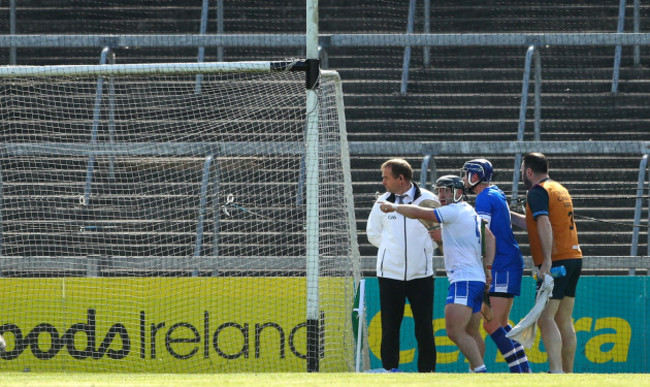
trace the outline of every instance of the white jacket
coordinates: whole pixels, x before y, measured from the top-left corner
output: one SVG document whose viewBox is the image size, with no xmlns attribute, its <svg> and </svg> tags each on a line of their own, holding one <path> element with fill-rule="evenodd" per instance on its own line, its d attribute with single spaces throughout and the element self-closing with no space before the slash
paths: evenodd
<svg viewBox="0 0 650 387">
<path fill-rule="evenodd" d="M 407 281 L 427 277 L 433 275 L 433 262 L 434 244 L 427 230 L 419 220 L 406 218 L 396 212 L 384 213 L 380 210 L 378 202 L 386 201 L 395 202 L 395 194 L 387 192 L 378 198 L 370 213 L 367 224 L 366 231 L 369 242 L 378 248 L 376 271 L 378 277 Z M 436 195 L 426 189 L 420 189 L 414 182 L 412 188 L 407 193 L 410 197 L 404 199 L 405 204 L 418 204 L 425 199 L 431 199 L 439 201 Z"/>
</svg>

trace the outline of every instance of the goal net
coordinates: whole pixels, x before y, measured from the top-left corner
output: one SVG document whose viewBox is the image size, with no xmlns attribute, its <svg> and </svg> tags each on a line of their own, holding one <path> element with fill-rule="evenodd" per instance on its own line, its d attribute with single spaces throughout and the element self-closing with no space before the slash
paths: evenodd
<svg viewBox="0 0 650 387">
<path fill-rule="evenodd" d="M 306 108 L 305 75 L 296 63 L 229 63 L 26 67 L 0 68 L 0 178 L 0 286 L 4 301 L 0 328 L 8 347 L 0 355 L 6 370 L 146 372 L 259 372 L 306 371 L 307 351 L 306 202 L 318 200 L 318 354 L 321 371 L 348 371 L 354 368 L 354 343 L 351 314 L 358 275 L 358 251 L 340 82 L 335 72 L 322 72 L 318 89 L 318 196 L 306 197 Z"/>
</svg>

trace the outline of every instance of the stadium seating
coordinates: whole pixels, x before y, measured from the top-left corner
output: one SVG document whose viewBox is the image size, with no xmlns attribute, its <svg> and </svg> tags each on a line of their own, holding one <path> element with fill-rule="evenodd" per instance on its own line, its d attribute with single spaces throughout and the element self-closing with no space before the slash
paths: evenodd
<svg viewBox="0 0 650 387">
<path fill-rule="evenodd" d="M 423 48 L 413 48 L 407 95 L 399 94 L 404 49 L 379 47 L 361 48 L 329 48 L 328 67 L 339 71 L 344 81 L 347 127 L 350 141 L 516 141 L 526 47 L 448 47 L 431 49 L 430 67 L 423 67 Z M 648 127 L 650 120 L 650 68 L 633 66 L 631 48 L 624 48 L 619 94 L 610 93 L 614 52 L 612 47 L 550 47 L 542 49 L 542 141 L 606 141 L 611 139 L 649 142 Z M 551 157 L 552 177 L 566 185 L 573 192 L 581 242 L 585 255 L 628 255 L 631 238 L 635 190 L 639 164 L 639 155 L 609 157 L 600 155 L 572 156 Z M 581 4 L 569 1 L 463 1 L 445 0 L 432 5 L 431 30 L 436 33 L 616 32 L 618 1 L 597 1 Z M 174 2 L 174 6 L 160 7 L 145 1 L 133 0 L 121 6 L 75 7 L 74 12 L 38 1 L 20 1 L 17 30 L 21 34 L 84 34 L 199 33 L 200 6 L 191 1 Z M 407 4 L 392 9 L 382 9 L 382 2 L 367 0 L 353 1 L 334 0 L 320 3 L 321 33 L 400 33 L 406 30 Z M 229 33 L 302 33 L 304 24 L 304 1 L 269 2 L 267 9 L 254 8 L 245 0 L 237 1 L 237 9 L 227 9 L 225 31 Z M 389 155 L 351 156 L 357 220 L 364 269 L 373 268 L 375 250 L 365 239 L 365 222 L 376 191 L 382 190 L 379 166 Z M 21 48 L 18 52 L 18 64 L 97 63 L 100 49 L 61 49 Z M 196 49 L 176 48 L 134 48 L 116 50 L 119 63 L 178 61 L 196 61 Z M 225 60 L 280 59 L 305 55 L 301 50 L 240 47 L 225 50 Z M 514 156 L 493 155 L 487 147 L 482 155 L 495 163 L 496 181 L 505 191 L 510 192 Z M 454 155 L 436 158 L 439 174 L 457 172 L 465 156 Z M 526 140 L 532 140 L 532 108 L 529 102 Z M 528 251 L 525 235 L 519 231 L 517 235 L 526 255 Z M 8 7 L 3 3 L 0 9 L 0 20 L 8 20 Z M 0 61 L 7 64 L 9 55 L 7 49 L 0 51 Z M 216 49 L 208 49 L 205 60 L 214 60 Z M 650 5 L 643 4 L 642 18 L 650 15 Z M 415 31 L 422 32 L 422 17 L 416 20 Z M 642 50 L 642 64 L 650 59 L 647 50 Z M 421 159 L 409 158 L 414 167 L 419 169 Z M 216 31 L 211 19 L 208 32 Z M 84 165 L 78 165 L 78 172 L 83 174 Z M 76 2 L 67 0 L 66 5 L 75 6 Z"/>
</svg>

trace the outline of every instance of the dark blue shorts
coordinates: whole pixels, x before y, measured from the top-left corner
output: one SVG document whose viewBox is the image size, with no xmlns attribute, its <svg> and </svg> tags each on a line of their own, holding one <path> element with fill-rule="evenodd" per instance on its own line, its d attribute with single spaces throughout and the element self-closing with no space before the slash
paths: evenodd
<svg viewBox="0 0 650 387">
<path fill-rule="evenodd" d="M 471 308 L 473 313 L 478 313 L 481 309 L 483 297 L 485 289 L 485 283 L 478 281 L 458 281 L 449 285 L 448 295 L 446 300 L 446 304 L 456 304 L 465 305 Z"/>
<path fill-rule="evenodd" d="M 503 271 L 499 271 L 492 269 L 492 280 L 490 288 L 490 294 L 493 295 L 509 298 L 520 295 L 523 270 L 519 269 Z"/>
</svg>

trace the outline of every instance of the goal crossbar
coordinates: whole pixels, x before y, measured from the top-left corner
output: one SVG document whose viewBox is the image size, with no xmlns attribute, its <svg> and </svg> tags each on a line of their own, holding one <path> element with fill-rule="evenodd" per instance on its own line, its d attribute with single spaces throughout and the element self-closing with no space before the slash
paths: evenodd
<svg viewBox="0 0 650 387">
<path fill-rule="evenodd" d="M 273 71 L 307 71 L 307 65 L 305 60 L 293 60 L 289 61 L 258 61 L 224 62 L 184 63 L 110 64 L 92 65 L 61 65 L 39 66 L 0 66 L 0 77 L 35 76 L 45 77 L 50 76 L 103 76 L 144 74 L 149 75 L 194 74 L 240 72 L 262 73 Z"/>
</svg>

